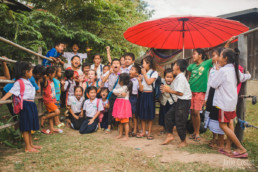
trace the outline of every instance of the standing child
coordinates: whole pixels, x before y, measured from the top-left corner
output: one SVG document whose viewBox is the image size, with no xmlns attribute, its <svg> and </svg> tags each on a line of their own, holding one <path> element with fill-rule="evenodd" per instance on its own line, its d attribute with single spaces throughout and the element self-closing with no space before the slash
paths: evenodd
<svg viewBox="0 0 258 172">
<path fill-rule="evenodd" d="M 121 56 L 119 62 L 120 60 L 121 68 L 122 72 L 125 67 L 125 57 L 123 56 Z"/>
<path fill-rule="evenodd" d="M 82 83 L 83 85 L 83 83 L 88 81 L 88 73 L 90 69 L 90 64 L 88 63 L 84 63 L 82 67 L 83 74 L 82 79 L 81 85 Z"/>
<path fill-rule="evenodd" d="M 205 101 L 205 94 L 207 90 L 208 75 L 209 71 L 212 66 L 212 59 L 210 59 L 206 60 L 207 56 L 204 50 L 199 48 L 193 51 L 193 59 L 194 63 L 189 65 L 187 69 L 189 72 L 190 79 L 189 80 L 190 87 L 192 92 L 191 109 L 191 117 L 193 125 L 194 131 L 194 132 L 190 138 L 191 139 L 193 139 L 198 142 L 200 141 L 200 134 L 199 136 L 200 124 L 201 120 L 200 119 L 200 112 Z"/>
<path fill-rule="evenodd" d="M 64 69 L 65 68 L 67 70 L 69 69 L 74 71 L 74 78 L 75 82 L 79 83 L 78 84 L 83 81 L 80 79 L 83 77 L 83 73 L 81 69 L 80 57 L 77 55 L 76 55 L 72 57 L 71 60 L 71 66 L 69 65 L 65 65 Z"/>
<path fill-rule="evenodd" d="M 74 94 L 74 88 L 76 85 L 76 83 L 74 79 L 74 71 L 70 69 L 66 70 L 65 69 L 65 73 L 66 81 L 61 81 L 62 85 L 62 93 L 63 91 L 65 95 L 65 99 L 64 101 L 63 99 L 64 103 L 61 103 L 67 105 L 67 101 L 69 96 L 73 96 Z"/>
<path fill-rule="evenodd" d="M 91 69 L 95 70 L 97 73 L 97 77 L 99 80 L 104 73 L 103 70 L 104 65 L 102 63 L 101 65 L 101 60 L 102 62 L 103 58 L 100 54 L 96 54 L 93 56 L 93 60 L 94 64 L 92 66 L 91 64 Z M 108 46 L 106 47 L 107 53 L 107 57 L 109 64 L 110 64 L 112 60 L 111 61 L 110 47 Z"/>
<path fill-rule="evenodd" d="M 56 97 L 55 88 L 53 80 L 56 74 L 56 68 L 53 66 L 49 66 L 51 67 L 47 67 L 46 71 L 46 75 L 44 76 L 43 85 L 44 83 L 43 90 L 43 100 L 48 113 L 46 116 L 42 116 L 41 121 L 41 127 L 44 127 L 44 123 L 46 119 L 49 119 L 49 130 L 42 130 L 43 133 L 47 134 L 51 134 L 54 132 L 59 132 L 59 130 L 55 129 L 54 126 L 54 119 L 55 117 L 60 115 L 60 111 L 56 105 Z"/>
<path fill-rule="evenodd" d="M 212 53 L 212 57 L 213 63 L 214 64 L 209 73 L 208 83 L 207 86 L 207 90 L 205 95 L 206 107 L 205 116 L 207 119 L 207 121 L 206 122 L 208 127 L 213 134 L 213 139 L 209 142 L 209 146 L 213 148 L 219 147 L 218 148 L 220 149 L 224 147 L 224 134 L 223 130 L 219 127 L 218 114 L 218 109 L 214 106 L 213 105 L 213 101 L 214 97 L 215 89 L 211 87 L 210 83 L 213 78 L 216 71 L 216 68 L 219 67 L 218 64 L 218 60 L 223 48 L 217 48 L 219 49 L 215 49 Z M 216 137 L 218 134 L 218 138 L 219 144 L 216 143 Z M 208 117 L 206 117 L 206 115 L 208 112 Z"/>
<path fill-rule="evenodd" d="M 53 78 L 54 85 L 55 87 L 56 99 L 56 103 L 55 103 L 58 108 L 60 108 L 60 101 L 61 91 L 61 87 L 59 79 L 61 78 L 62 74 L 62 68 L 60 67 L 56 67 L 56 73 L 55 78 Z M 54 119 L 54 121 L 55 125 L 59 127 L 59 128 L 65 125 L 63 124 L 65 123 L 61 123 L 59 117 L 60 116 L 56 116 Z"/>
<path fill-rule="evenodd" d="M 102 114 L 99 115 L 99 122 L 98 126 L 100 126 L 97 128 L 101 129 L 102 128 L 107 129 L 108 125 L 108 116 L 109 102 L 107 98 L 108 94 L 108 88 L 106 87 L 102 87 L 100 91 L 100 95 L 101 97 L 100 104 L 101 102 L 104 108 L 104 111 L 100 113 Z"/>
<path fill-rule="evenodd" d="M 107 72 L 110 70 L 110 66 L 109 65 L 105 65 L 103 68 L 103 76 L 101 78 L 101 82 L 106 74 L 107 76 Z M 102 82 L 102 87 L 108 87 L 108 78 L 107 80 L 104 84 L 104 82 Z"/>
<path fill-rule="evenodd" d="M 141 119 L 142 127 L 142 133 L 138 134 L 136 138 L 141 138 L 145 136 L 146 134 L 146 123 L 148 123 L 148 132 L 147 139 L 152 141 L 153 137 L 151 134 L 153 120 L 155 117 L 155 101 L 153 91 L 154 86 L 155 88 L 155 82 L 158 77 L 158 72 L 154 71 L 154 66 L 153 57 L 149 56 L 147 56 L 143 59 L 142 64 L 143 68 L 141 69 L 141 73 L 143 76 L 142 84 L 143 86 L 143 93 L 141 94 L 140 103 L 139 101 L 140 106 L 139 117 Z"/>
<path fill-rule="evenodd" d="M 15 65 L 16 71 L 15 75 L 16 81 L 11 89 L 5 96 L 1 98 L 1 102 L 2 101 L 6 100 L 13 95 L 19 97 L 22 101 L 22 105 L 23 109 L 20 112 L 19 125 L 23 138 L 25 142 L 25 152 L 39 152 L 39 150 L 43 147 L 34 145 L 33 146 L 31 133 L 32 129 L 34 131 L 39 130 L 39 123 L 37 107 L 35 103 L 34 102 L 36 92 L 35 89 L 31 83 L 28 79 L 32 77 L 32 66 L 30 63 L 24 62 L 17 62 Z M 22 84 L 24 89 L 24 93 L 22 97 L 21 95 L 22 89 L 21 83 Z"/>
<path fill-rule="evenodd" d="M 74 96 L 72 96 L 68 97 L 68 101 L 67 105 L 69 113 L 69 115 L 68 117 L 70 121 L 69 121 L 72 128 L 76 130 L 79 130 L 83 121 L 84 121 L 83 116 L 83 112 L 82 108 L 84 100 L 83 95 L 83 88 L 80 86 L 76 86 L 74 89 Z"/>
<path fill-rule="evenodd" d="M 125 66 L 122 71 L 124 73 L 129 73 L 131 68 L 133 65 L 135 61 L 135 55 L 132 53 L 127 53 L 124 55 L 125 59 Z"/>
<path fill-rule="evenodd" d="M 88 81 L 83 83 L 82 87 L 83 87 L 84 92 L 84 96 L 85 100 L 89 99 L 89 95 L 86 93 L 88 93 L 87 89 L 91 86 L 95 86 L 97 89 L 101 86 L 101 82 L 98 78 L 97 80 L 97 72 L 95 70 L 91 69 L 90 70 L 88 73 Z M 98 89 L 97 94 L 99 91 Z"/>
<path fill-rule="evenodd" d="M 104 110 L 102 103 L 100 103 L 100 99 L 98 99 L 96 98 L 97 94 L 97 88 L 93 86 L 88 87 L 88 91 L 89 99 L 84 102 L 83 110 L 86 117 L 86 118 L 83 122 L 80 128 L 80 133 L 83 134 L 88 134 L 96 131 L 98 127 L 98 123 L 99 119 L 98 117 L 100 113 L 100 112 Z"/>
<path fill-rule="evenodd" d="M 120 61 L 117 59 L 113 59 L 113 62 L 112 60 L 110 71 L 105 74 L 107 75 L 104 75 L 103 82 L 110 81 L 108 82 L 109 96 L 108 96 L 110 107 L 108 113 L 108 129 L 107 127 L 106 132 L 108 135 L 111 131 L 111 126 L 113 118 L 112 119 L 113 106 L 115 101 L 117 97 L 114 93 L 113 95 L 113 90 L 120 87 L 118 83 L 120 72 L 121 72 L 120 67 Z"/>
<path fill-rule="evenodd" d="M 162 133 L 161 134 L 166 132 L 171 133 L 171 131 L 173 128 L 173 126 L 171 126 L 172 122 L 171 123 L 171 118 L 172 117 L 168 116 L 172 114 L 167 115 L 168 110 L 169 112 L 172 107 L 174 109 L 177 98 L 175 95 L 168 93 L 165 92 L 161 94 L 160 99 L 160 104 L 159 121 L 159 125 L 163 126 L 164 130 L 160 132 Z M 174 87 L 173 79 L 174 81 L 173 70 L 170 68 L 169 68 L 164 71 L 164 81 L 162 78 L 162 84 L 160 85 L 165 85 L 170 87 L 173 91 Z M 166 125 L 167 123 L 167 127 Z"/>
<path fill-rule="evenodd" d="M 186 60 L 182 59 L 178 59 L 174 65 L 173 68 L 173 74 L 177 76 L 176 77 L 174 81 L 174 87 L 173 91 L 169 86 L 161 86 L 161 91 L 169 93 L 174 94 L 177 96 L 177 102 L 175 106 L 175 113 L 171 113 L 175 115 L 174 119 L 178 134 L 180 138 L 181 142 L 178 146 L 179 147 L 183 147 L 187 146 L 186 139 L 186 126 L 190 108 L 192 95 L 189 84 L 184 74 L 185 69 L 186 71 L 187 65 L 188 65 Z M 173 140 L 172 130 L 170 128 L 170 138 L 167 140 Z M 174 126 L 173 122 L 170 126 Z"/>
<path fill-rule="evenodd" d="M 132 83 L 130 80 L 129 74 L 125 73 L 123 73 L 119 75 L 119 83 L 120 87 L 113 90 L 113 92 L 117 97 L 114 104 L 112 116 L 114 117 L 117 122 L 119 122 L 119 134 L 117 137 L 118 139 L 122 138 L 123 132 L 123 127 L 125 130 L 125 136 L 123 140 L 128 140 L 129 138 L 129 118 L 132 117 L 131 105 L 129 99 L 129 94 L 132 90 Z"/>
<path fill-rule="evenodd" d="M 137 132 L 137 119 L 136 114 L 137 104 L 138 90 L 143 91 L 143 86 L 141 81 L 142 79 L 139 75 L 141 71 L 140 67 L 136 65 L 135 65 L 131 67 L 130 72 L 130 78 L 133 85 L 132 88 L 132 94 L 130 94 L 129 98 L 131 105 L 132 109 L 133 125 L 133 129 L 132 136 L 135 137 Z"/>
<path fill-rule="evenodd" d="M 219 119 L 220 127 L 224 132 L 227 136 L 227 144 L 225 149 L 221 149 L 220 152 L 228 156 L 236 158 L 247 158 L 248 156 L 247 150 L 244 148 L 236 136 L 234 132 L 233 119 L 237 116 L 235 111 L 237 103 L 238 98 L 237 91 L 237 85 L 241 82 L 243 82 L 251 78 L 251 74 L 243 74 L 238 70 L 238 66 L 239 54 L 234 52 L 232 49 L 226 48 L 222 52 L 219 58 L 219 65 L 222 67 L 216 71 L 210 85 L 217 90 L 215 92 L 213 102 L 213 106 L 218 107 L 219 111 Z M 231 150 L 231 142 L 233 142 L 237 148 L 232 154 Z"/>
</svg>

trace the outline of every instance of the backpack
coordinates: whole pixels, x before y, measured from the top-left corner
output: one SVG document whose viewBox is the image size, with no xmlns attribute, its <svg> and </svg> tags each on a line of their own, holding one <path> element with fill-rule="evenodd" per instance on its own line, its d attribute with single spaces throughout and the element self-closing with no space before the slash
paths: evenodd
<svg viewBox="0 0 258 172">
<path fill-rule="evenodd" d="M 162 83 L 161 81 L 161 77 L 159 75 L 155 82 L 155 88 L 152 82 L 153 94 L 153 95 L 156 100 L 159 100 L 159 98 L 161 94 L 160 87 Z M 156 71 L 153 70 L 150 75 L 151 78 L 152 74 Z"/>
<path fill-rule="evenodd" d="M 61 107 L 66 107 L 67 102 L 68 98 L 68 91 L 70 87 L 70 83 L 68 80 L 68 85 L 66 91 L 62 92 L 61 93 L 60 99 L 61 103 Z"/>
<path fill-rule="evenodd" d="M 16 80 L 19 82 L 20 86 L 20 98 L 19 96 L 15 96 L 14 94 L 13 99 L 13 111 L 15 114 L 19 114 L 20 112 L 23 108 L 23 98 L 25 89 L 25 85 L 23 81 L 20 79 Z"/>
</svg>

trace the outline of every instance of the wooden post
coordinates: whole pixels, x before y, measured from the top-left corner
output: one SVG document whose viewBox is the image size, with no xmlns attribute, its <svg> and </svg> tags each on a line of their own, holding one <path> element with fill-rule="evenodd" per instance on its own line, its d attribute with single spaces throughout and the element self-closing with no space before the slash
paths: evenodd
<svg viewBox="0 0 258 172">
<path fill-rule="evenodd" d="M 43 99 L 38 99 L 38 112 L 40 115 L 43 111 Z M 42 48 L 40 47 L 38 47 L 38 54 L 42 54 Z M 42 57 L 41 59 L 38 55 L 38 64 L 42 64 Z M 41 89 L 41 93 L 39 93 L 40 97 L 42 94 L 42 87 Z"/>
<path fill-rule="evenodd" d="M 247 36 L 243 35 L 239 35 L 241 36 L 238 36 L 238 47 L 240 51 L 240 64 L 246 71 L 247 69 L 247 61 L 248 53 L 247 40 Z M 240 97 L 242 95 L 246 95 L 246 82 L 245 82 L 243 83 L 242 84 L 241 89 L 239 93 L 239 95 L 237 107 L 236 114 L 237 112 L 237 117 L 243 120 L 245 119 L 246 104 L 245 99 Z M 235 128 L 235 133 L 237 137 L 240 141 L 241 142 L 243 141 L 244 133 L 242 129 L 241 128 L 239 123 L 238 122 Z"/>
</svg>

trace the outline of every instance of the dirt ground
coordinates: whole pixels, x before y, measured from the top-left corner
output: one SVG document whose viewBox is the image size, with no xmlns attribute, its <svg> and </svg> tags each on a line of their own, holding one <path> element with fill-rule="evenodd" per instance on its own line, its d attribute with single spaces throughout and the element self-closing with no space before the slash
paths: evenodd
<svg viewBox="0 0 258 172">
<path fill-rule="evenodd" d="M 47 136 L 42 134 L 36 134 L 41 139 L 36 143 L 44 146 L 44 149 L 37 155 L 33 155 L 23 152 L 23 149 L 13 149 L 0 146 L 0 171 L 14 171 L 18 170 L 27 171 L 45 171 L 46 169 L 50 169 L 50 171 L 70 171 L 70 169 L 78 171 L 131 171 L 132 167 L 138 168 L 136 171 L 163 171 L 163 168 L 159 169 L 153 169 L 152 166 L 157 166 L 165 164 L 164 171 L 174 171 L 175 164 L 181 164 L 176 168 L 183 169 L 185 165 L 188 172 L 187 167 L 196 164 L 194 171 L 200 171 L 199 167 L 205 166 L 214 171 L 225 169 L 233 171 L 238 170 L 248 170 L 255 171 L 252 163 L 248 160 L 230 158 L 220 154 L 214 150 L 210 150 L 207 147 L 208 140 L 203 139 L 198 143 L 187 139 L 189 146 L 186 148 L 180 149 L 176 147 L 179 142 L 179 139 L 175 131 L 175 139 L 168 145 L 160 145 L 165 138 L 165 135 L 159 135 L 160 127 L 154 125 L 154 140 L 148 140 L 145 138 L 131 138 L 127 141 L 124 141 L 116 139 L 117 131 L 113 130 L 111 134 L 106 134 L 103 132 L 99 132 L 88 135 L 81 135 L 76 131 L 66 128 L 64 129 L 64 133 L 51 136 Z M 82 162 L 85 157 L 87 161 L 95 163 L 86 164 Z M 64 151 L 58 155 L 53 150 Z M 64 165 L 68 162 L 69 166 L 60 168 L 60 165 Z M 95 159 L 89 158 L 94 154 L 96 155 Z M 78 163 L 73 164 L 74 159 Z M 128 168 L 124 163 L 128 163 Z M 107 157 L 103 159 L 106 154 Z M 168 166 L 174 166 L 169 168 Z"/>
<path fill-rule="evenodd" d="M 131 138 L 127 141 L 116 140 L 122 146 L 128 146 L 145 153 L 149 157 L 159 157 L 159 161 L 162 163 L 180 162 L 183 163 L 194 163 L 196 162 L 209 165 L 209 166 L 218 168 L 247 169 L 252 168 L 252 164 L 249 160 L 243 159 L 237 159 L 228 157 L 224 155 L 219 154 L 215 150 L 211 152 L 206 153 L 204 149 L 202 152 L 204 153 L 192 153 L 176 147 L 180 142 L 180 140 L 175 129 L 174 134 L 174 140 L 170 144 L 166 145 L 160 145 L 165 139 L 166 135 L 159 135 L 160 127 L 154 126 L 153 132 L 155 137 L 154 140 L 148 140 L 145 138 Z M 187 138 L 188 146 L 194 145 L 199 147 L 206 146 L 209 142 L 203 138 L 198 143 Z M 113 131 L 111 135 L 113 138 L 117 135 L 117 131 Z M 109 137 L 108 135 L 104 135 L 105 137 Z M 193 147 L 188 149 L 194 149 Z"/>
</svg>

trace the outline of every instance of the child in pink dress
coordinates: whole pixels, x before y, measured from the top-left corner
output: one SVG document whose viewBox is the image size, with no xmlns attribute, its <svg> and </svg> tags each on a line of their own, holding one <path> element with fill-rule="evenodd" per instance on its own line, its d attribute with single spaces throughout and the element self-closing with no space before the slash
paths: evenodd
<svg viewBox="0 0 258 172">
<path fill-rule="evenodd" d="M 115 101 L 112 115 L 115 119 L 115 120 L 119 122 L 119 136 L 117 136 L 118 139 L 122 138 L 123 130 L 124 127 L 125 129 L 125 136 L 123 140 L 127 140 L 130 138 L 128 137 L 129 131 L 129 118 L 132 117 L 132 113 L 131 106 L 129 99 L 129 93 L 131 92 L 132 88 L 132 81 L 131 83 L 129 74 L 125 73 L 121 73 L 119 77 L 119 85 L 121 86 L 113 90 L 113 92 L 117 97 L 117 99 Z"/>
</svg>

